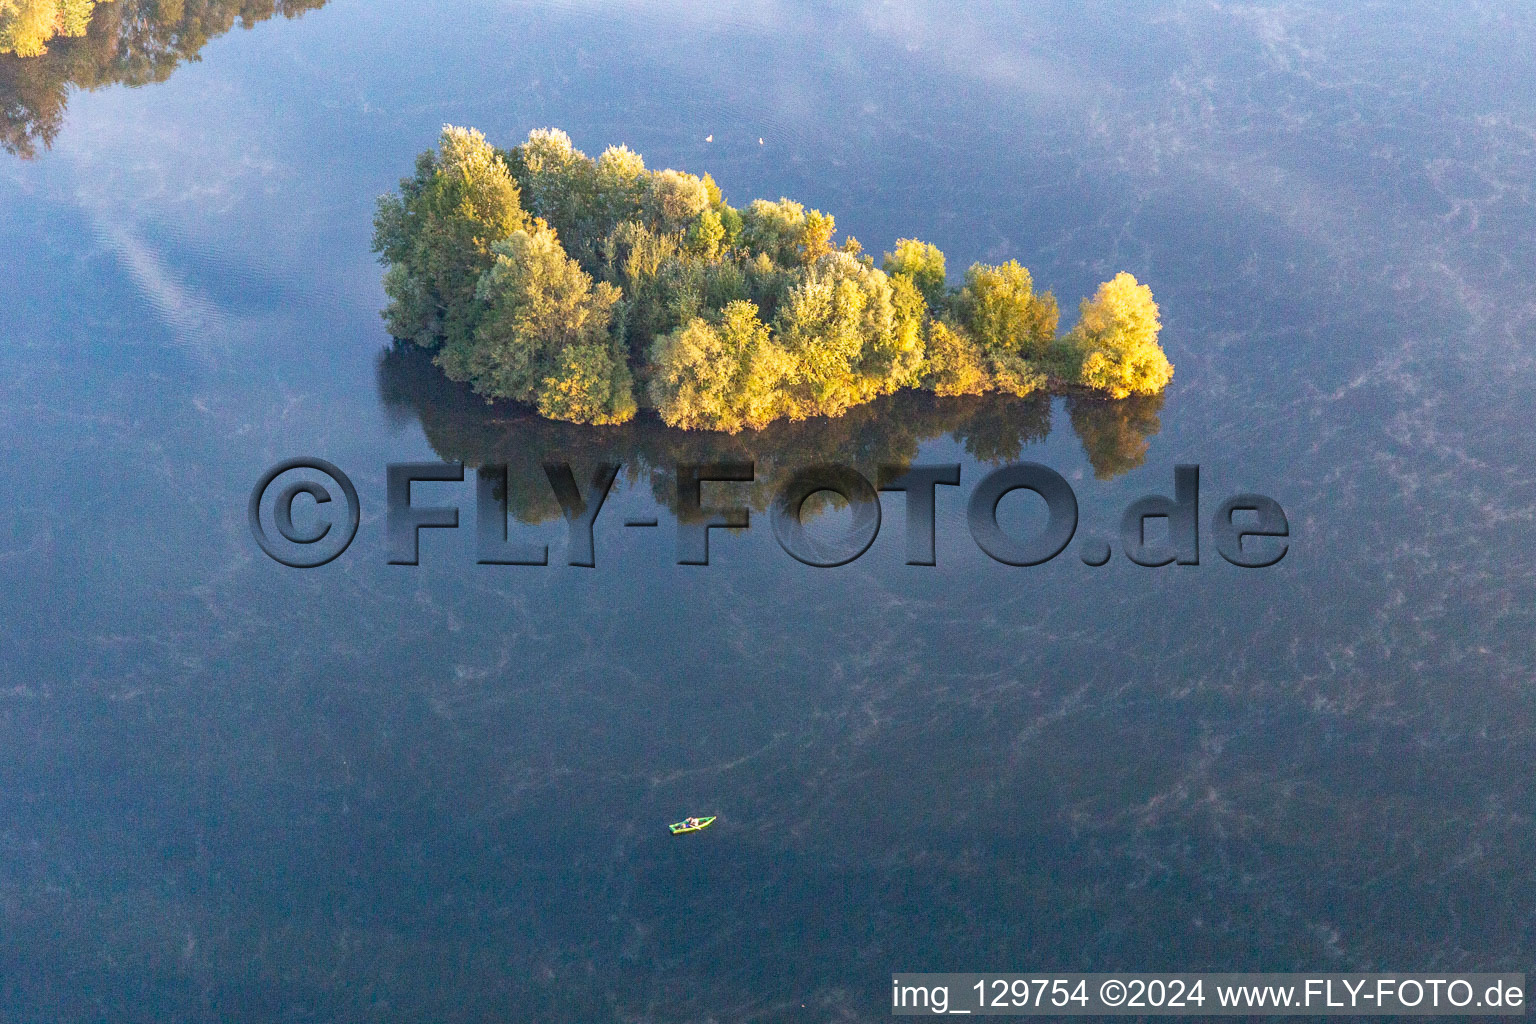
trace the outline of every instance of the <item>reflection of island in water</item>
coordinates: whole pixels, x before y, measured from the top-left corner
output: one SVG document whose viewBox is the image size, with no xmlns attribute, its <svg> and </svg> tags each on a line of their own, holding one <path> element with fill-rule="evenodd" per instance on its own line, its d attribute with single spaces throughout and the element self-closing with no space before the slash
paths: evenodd
<svg viewBox="0 0 1536 1024">
<path fill-rule="evenodd" d="M 382 354 L 378 368 L 379 395 L 389 415 L 400 422 L 419 421 L 429 444 L 442 459 L 472 466 L 508 464 L 509 510 L 520 522 L 535 524 L 558 519 L 562 513 L 540 467 L 547 462 L 569 461 L 583 480 L 585 468 L 599 461 L 622 463 L 622 475 L 632 484 L 646 481 L 657 501 L 676 511 L 675 466 L 680 463 L 755 462 L 756 479 L 746 487 L 750 506 L 761 513 L 790 472 L 818 463 L 851 464 L 871 477 L 880 464 L 906 464 L 916 457 L 921 442 L 948 435 L 979 461 L 1000 464 L 1021 459 L 1026 445 L 1043 440 L 1052 428 L 1052 400 L 1044 394 L 1018 398 L 1001 394 L 941 398 L 925 392 L 902 391 L 853 408 L 840 417 L 775 422 L 756 432 L 737 434 L 669 428 L 650 412 L 620 425 L 596 427 L 546 419 L 530 408 L 507 403 L 489 404 L 466 386 L 449 381 L 433 363 L 430 351 L 399 343 Z M 1114 400 L 1067 397 L 1067 413 L 1098 479 L 1111 479 L 1144 463 L 1150 437 L 1159 431 L 1162 394 Z"/>
<path fill-rule="evenodd" d="M 136 86 L 165 80 L 184 61 L 196 60 L 204 44 L 239 24 L 247 28 L 276 15 L 292 17 L 323 6 L 326 0 L 117 0 L 97 4 L 85 35 L 78 38 L 56 36 L 47 42 L 47 52 L 37 56 L 0 55 L 0 147 L 25 158 L 35 155 L 39 143 L 48 148 L 61 127 L 71 88 L 93 89 L 116 84 Z"/>
</svg>

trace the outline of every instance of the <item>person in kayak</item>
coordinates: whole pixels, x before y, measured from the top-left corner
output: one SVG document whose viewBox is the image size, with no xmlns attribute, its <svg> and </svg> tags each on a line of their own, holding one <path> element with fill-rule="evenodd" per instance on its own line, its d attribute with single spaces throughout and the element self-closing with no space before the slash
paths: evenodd
<svg viewBox="0 0 1536 1024">
<path fill-rule="evenodd" d="M 685 818 L 685 827 L 690 828 L 697 828 L 701 819 L 694 817 Z"/>
</svg>

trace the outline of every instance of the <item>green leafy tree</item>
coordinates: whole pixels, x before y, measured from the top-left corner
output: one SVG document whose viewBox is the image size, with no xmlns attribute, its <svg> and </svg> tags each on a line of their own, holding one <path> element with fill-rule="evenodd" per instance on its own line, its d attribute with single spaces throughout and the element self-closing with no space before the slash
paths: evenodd
<svg viewBox="0 0 1536 1024">
<path fill-rule="evenodd" d="M 728 247 L 736 245 L 743 229 L 744 223 L 741 212 L 723 203 L 716 207 L 724 230 L 723 244 Z"/>
<path fill-rule="evenodd" d="M 1065 340 L 1081 357 L 1081 383 L 1115 398 L 1160 392 L 1172 378 L 1173 368 L 1157 340 L 1160 329 L 1159 310 L 1149 287 L 1142 285 L 1130 273 L 1122 272 L 1101 285 L 1093 297 L 1081 303 L 1079 322 Z"/>
<path fill-rule="evenodd" d="M 657 278 L 663 266 L 677 254 L 679 245 L 676 239 L 657 233 L 639 221 L 630 221 L 618 225 L 604 241 L 603 250 L 606 275 L 611 282 L 622 283 L 625 290 L 631 293 Z"/>
<path fill-rule="evenodd" d="M 834 217 L 817 210 L 811 210 L 806 215 L 799 242 L 800 258 L 806 264 L 813 264 L 832 251 L 831 240 L 835 232 Z"/>
<path fill-rule="evenodd" d="M 720 252 L 725 242 L 726 232 L 718 212 L 711 208 L 704 208 L 689 225 L 685 238 L 686 247 L 690 253 L 706 261 L 713 260 Z"/>
<path fill-rule="evenodd" d="M 775 262 L 764 252 L 741 260 L 740 265 L 744 273 L 750 297 L 758 305 L 764 321 L 770 321 L 776 316 L 778 308 L 792 283 L 800 272 L 797 268 L 785 267 Z"/>
<path fill-rule="evenodd" d="M 596 197 L 595 210 L 599 223 L 594 225 L 594 232 L 604 237 L 623 223 L 637 220 L 641 215 L 642 204 L 649 185 L 649 176 L 642 157 L 625 146 L 611 146 L 600 155 L 596 163 L 595 182 Z"/>
<path fill-rule="evenodd" d="M 784 198 L 776 202 L 757 198 L 741 213 L 743 224 L 738 243 L 751 254 L 764 256 L 776 267 L 791 266 L 799 262 L 797 248 L 805 223 L 805 208 L 800 204 Z"/>
<path fill-rule="evenodd" d="M 597 193 L 597 165 L 577 148 L 565 131 L 549 128 L 532 130 L 528 138 L 518 149 L 518 164 L 527 204 L 532 214 L 542 218 L 560 234 L 562 226 L 569 233 L 589 210 Z"/>
<path fill-rule="evenodd" d="M 920 378 L 925 355 L 925 344 L 923 338 L 923 326 L 927 316 L 927 303 L 911 279 L 904 276 L 891 277 L 887 275 L 891 290 L 894 331 L 886 373 L 902 387 L 916 384 Z"/>
<path fill-rule="evenodd" d="M 491 398 L 506 398 L 535 405 L 548 417 L 599 423 L 623 422 L 635 414 L 631 372 L 610 328 L 621 291 L 607 282 L 595 283 L 563 250 L 553 230 L 537 225 L 531 230 L 520 229 L 493 247 L 494 263 L 482 277 L 476 295 L 486 310 L 473 336 L 447 341 L 437 359 L 449 378 L 469 382 L 477 392 Z"/>
<path fill-rule="evenodd" d="M 513 167 L 522 190 L 523 202 L 530 214 L 545 221 L 557 234 L 568 253 L 590 272 L 595 271 L 600 263 L 599 243 L 609 228 L 609 200 L 618 200 L 624 191 L 615 174 L 607 183 L 621 186 L 613 193 L 604 193 L 597 162 L 576 148 L 564 130 L 546 128 L 531 131 L 527 140 L 515 150 Z M 633 170 L 627 158 L 616 155 L 614 170 Z"/>
<path fill-rule="evenodd" d="M 653 229 L 663 233 L 676 233 L 684 231 L 710 206 L 709 191 L 701 178 L 678 171 L 667 169 L 654 173 L 650 178 L 649 189 L 644 202 L 644 208 Z"/>
<path fill-rule="evenodd" d="M 738 242 L 752 254 L 766 254 L 775 264 L 783 267 L 812 265 L 831 250 L 831 239 L 835 233 L 834 217 L 816 210 L 807 211 L 803 205 L 782 197 L 776 202 L 761 199 L 753 201 L 742 214 L 742 226 Z"/>
<path fill-rule="evenodd" d="M 988 355 L 987 364 L 990 373 L 989 388 L 1018 397 L 1025 397 L 1048 385 L 1048 376 L 1036 364 L 1022 357 L 1010 353 L 994 354 Z"/>
<path fill-rule="evenodd" d="M 663 330 L 669 330 L 686 322 L 696 316 L 715 317 L 729 303 L 747 298 L 745 277 L 740 268 L 732 262 L 676 258 L 666 264 L 659 279 L 660 293 L 666 303 L 664 316 L 661 321 Z"/>
<path fill-rule="evenodd" d="M 599 425 L 621 424 L 633 418 L 637 410 L 632 378 L 623 359 L 616 356 L 610 344 L 579 344 L 567 347 L 558 358 L 555 371 L 545 377 L 536 393 L 536 404 L 540 414 L 550 419 Z"/>
<path fill-rule="evenodd" d="M 793 369 L 793 358 L 771 339 L 769 328 L 759 320 L 757 308 L 749 301 L 731 301 L 715 323 L 696 316 L 685 325 L 657 339 L 652 357 L 654 372 L 650 384 L 650 394 L 662 419 L 670 426 L 736 432 L 744 428 L 759 429 L 782 414 L 783 394 L 779 385 Z"/>
<path fill-rule="evenodd" d="M 944 255 L 936 246 L 913 239 L 897 239 L 895 252 L 884 253 L 883 270 L 893 278 L 902 277 L 909 279 L 923 296 L 929 308 L 938 311 L 943 307 L 946 288 L 946 271 Z"/>
<path fill-rule="evenodd" d="M 941 320 L 934 320 L 929 326 L 921 386 L 941 396 L 976 395 L 986 391 L 990 380 L 982 351 L 964 328 Z"/>
<path fill-rule="evenodd" d="M 666 284 L 662 279 L 663 270 L 675 262 L 681 247 L 674 236 L 658 234 L 639 221 L 628 221 L 616 227 L 603 242 L 601 247 L 603 262 L 601 273 L 606 280 L 620 287 L 625 297 L 624 333 L 631 359 L 642 360 L 656 334 L 670 328 L 668 313 L 670 298 Z"/>
<path fill-rule="evenodd" d="M 518 188 L 504 162 L 477 130 L 444 126 L 438 150 L 419 155 L 415 176 L 400 181 L 400 195 L 385 195 L 378 200 L 373 248 L 390 267 L 384 281 L 391 303 L 384 313 L 391 335 L 433 348 L 444 338 L 461 341 L 471 336 L 482 309 L 475 295 L 481 275 L 493 264 L 492 246 L 527 224 Z"/>
<path fill-rule="evenodd" d="M 774 320 L 775 334 L 797 361 L 789 408 L 792 415 L 839 415 L 847 408 L 899 387 L 899 380 L 914 371 L 922 350 L 913 353 L 917 359 L 904 359 L 896 329 L 896 309 L 891 284 L 884 273 L 842 252 L 831 252 L 800 273 L 789 288 Z M 889 372 L 899 362 L 902 373 Z"/>
<path fill-rule="evenodd" d="M 1055 337 L 1058 318 L 1057 304 L 1052 293 L 1034 294 L 1031 274 L 1015 260 L 998 266 L 975 263 L 966 273 L 965 285 L 956 300 L 957 314 L 985 351 L 994 356 L 1015 356 L 1031 359 L 1043 356 Z"/>
</svg>

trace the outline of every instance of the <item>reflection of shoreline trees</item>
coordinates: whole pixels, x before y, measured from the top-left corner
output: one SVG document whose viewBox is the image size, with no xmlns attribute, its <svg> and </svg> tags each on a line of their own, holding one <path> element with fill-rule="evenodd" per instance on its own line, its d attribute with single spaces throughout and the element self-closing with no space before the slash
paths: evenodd
<svg viewBox="0 0 1536 1024">
<path fill-rule="evenodd" d="M 643 414 L 623 424 L 597 427 L 545 419 L 530 407 L 504 403 L 489 404 L 465 385 L 449 381 L 434 364 L 429 351 L 399 343 L 383 352 L 378 365 L 378 388 L 387 414 L 398 423 L 419 422 L 430 445 L 441 458 L 474 467 L 505 462 L 509 467 L 508 509 L 522 523 L 555 521 L 562 514 L 541 468 L 548 461 L 570 461 L 580 478 L 598 461 L 618 462 L 628 483 L 647 485 L 658 502 L 676 511 L 676 464 L 754 461 L 757 480 L 743 486 L 750 506 L 761 513 L 790 473 L 816 463 L 853 465 L 872 479 L 880 464 L 904 464 L 916 458 L 922 442 L 949 436 L 979 461 L 996 464 L 1022 459 L 1027 446 L 1044 440 L 1051 430 L 1051 398 L 1042 394 L 1020 398 L 999 394 L 942 398 L 919 391 L 897 392 L 837 416 L 778 422 L 746 435 L 669 428 L 652 414 Z M 1098 479 L 1110 479 L 1143 463 L 1150 436 L 1159 430 L 1160 395 L 1133 401 L 1068 398 L 1069 414 Z"/>
<path fill-rule="evenodd" d="M 324 5 L 327 0 L 115 0 L 97 4 L 83 37 L 53 36 L 42 55 L 21 57 L 0 53 L 0 147 L 25 158 L 35 155 L 38 144 L 48 147 L 61 127 L 71 87 L 89 90 L 115 84 L 134 86 L 166 80 L 179 64 L 195 59 L 207 42 L 239 25 L 249 28 L 274 16 L 295 17 Z M 37 0 L 19 0 L 21 8 Z M 7 0 L 0 0 L 0 14 L 5 10 Z"/>
<path fill-rule="evenodd" d="M 1142 465 L 1145 459 L 1150 437 L 1158 433 L 1161 427 L 1159 416 L 1165 396 L 1159 393 L 1114 400 L 1077 396 L 1068 398 L 1067 409 L 1074 430 L 1082 443 L 1097 480 L 1110 480 Z"/>
<path fill-rule="evenodd" d="M 97 0 L 0 0 L 0 54 L 13 54 L 18 57 L 35 57 L 47 52 L 47 44 L 56 37 L 78 37 L 84 35 L 94 12 Z"/>
</svg>

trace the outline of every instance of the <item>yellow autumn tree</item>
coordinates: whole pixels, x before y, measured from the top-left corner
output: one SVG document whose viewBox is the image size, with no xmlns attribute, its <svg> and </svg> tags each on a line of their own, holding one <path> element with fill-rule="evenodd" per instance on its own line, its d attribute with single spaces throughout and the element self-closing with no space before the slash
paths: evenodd
<svg viewBox="0 0 1536 1024">
<path fill-rule="evenodd" d="M 779 385 L 793 369 L 793 358 L 771 338 L 769 328 L 760 321 L 756 305 L 740 300 L 728 303 L 715 323 L 696 316 L 687 324 L 655 341 L 652 357 L 654 373 L 650 383 L 651 396 L 662 419 L 670 426 L 736 432 L 744 428 L 759 429 L 783 413 L 784 399 Z"/>
<path fill-rule="evenodd" d="M 1081 302 L 1079 322 L 1065 338 L 1068 348 L 1081 359 L 1080 383 L 1115 398 L 1160 392 L 1171 379 L 1174 369 L 1156 339 L 1161 327 L 1158 309 L 1150 288 L 1141 284 L 1130 273 L 1122 272 L 1100 285 L 1094 296 Z"/>
<path fill-rule="evenodd" d="M 19 57 L 39 56 L 47 52 L 47 42 L 55 37 L 79 37 L 85 35 L 97 0 L 0 0 L 0 55 L 9 53 Z"/>
</svg>

